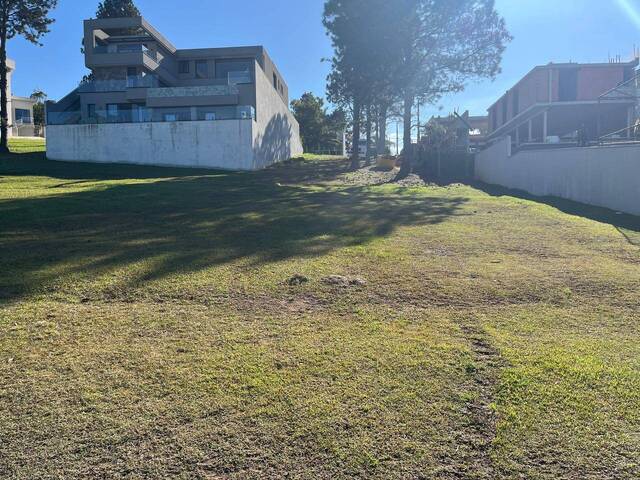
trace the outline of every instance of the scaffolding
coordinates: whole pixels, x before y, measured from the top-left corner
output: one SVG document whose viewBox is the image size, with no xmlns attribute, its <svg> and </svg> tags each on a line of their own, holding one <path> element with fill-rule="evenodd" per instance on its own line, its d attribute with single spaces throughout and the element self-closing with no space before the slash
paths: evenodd
<svg viewBox="0 0 640 480">
<path fill-rule="evenodd" d="M 599 106 L 608 102 L 625 101 L 633 100 L 636 106 L 629 109 L 627 123 L 627 127 L 603 135 L 599 131 L 599 143 L 609 143 L 634 142 L 640 141 L 640 122 L 638 117 L 640 102 L 640 71 L 636 75 L 600 95 L 598 101 Z"/>
</svg>

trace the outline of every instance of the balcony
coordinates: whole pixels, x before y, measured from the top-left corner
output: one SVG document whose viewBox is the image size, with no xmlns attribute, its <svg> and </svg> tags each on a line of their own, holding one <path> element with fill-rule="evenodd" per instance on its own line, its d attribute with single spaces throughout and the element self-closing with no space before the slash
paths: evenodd
<svg viewBox="0 0 640 480">
<path fill-rule="evenodd" d="M 152 108 L 127 105 L 127 108 L 112 108 L 108 110 L 97 110 L 88 115 L 78 111 L 60 112 L 47 112 L 47 125 L 112 124 L 155 123 L 189 122 L 194 121 L 251 120 L 255 120 L 255 109 L 251 106 L 218 106 L 200 107 L 196 106 L 180 107 L 170 107 Z"/>
<path fill-rule="evenodd" d="M 160 84 L 158 77 L 154 75 L 146 75 L 142 76 L 130 76 L 125 80 L 95 80 L 81 83 L 78 89 L 78 93 L 94 93 L 117 92 L 125 92 L 129 89 L 136 88 L 157 88 Z"/>
</svg>

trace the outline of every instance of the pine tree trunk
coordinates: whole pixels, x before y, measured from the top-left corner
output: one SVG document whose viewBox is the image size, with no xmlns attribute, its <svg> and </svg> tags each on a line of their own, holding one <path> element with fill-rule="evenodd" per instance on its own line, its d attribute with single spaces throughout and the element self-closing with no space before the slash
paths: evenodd
<svg viewBox="0 0 640 480">
<path fill-rule="evenodd" d="M 371 110 L 371 106 L 367 104 L 366 113 L 366 140 L 367 144 L 366 153 L 366 165 L 371 165 L 371 141 L 372 133 Z"/>
<path fill-rule="evenodd" d="M 353 133 L 352 146 L 351 167 L 354 171 L 360 167 L 359 155 L 360 133 L 361 107 L 359 100 L 354 99 L 353 110 Z"/>
<path fill-rule="evenodd" d="M 8 144 L 8 94 L 7 90 L 8 86 L 8 81 L 6 45 L 7 41 L 5 28 L 0 33 L 0 153 L 9 153 Z"/>
<path fill-rule="evenodd" d="M 386 155 L 386 145 L 387 123 L 387 115 L 388 109 L 387 105 L 382 105 L 380 106 L 378 122 L 379 126 L 379 133 L 377 149 L 379 155 Z"/>
<path fill-rule="evenodd" d="M 414 99 L 413 95 L 409 94 L 405 96 L 404 103 L 403 123 L 404 129 L 403 144 L 403 151 L 402 166 L 400 174 L 405 176 L 411 174 L 413 169 L 414 154 L 411 135 L 412 125 L 412 108 L 414 103 Z"/>
</svg>

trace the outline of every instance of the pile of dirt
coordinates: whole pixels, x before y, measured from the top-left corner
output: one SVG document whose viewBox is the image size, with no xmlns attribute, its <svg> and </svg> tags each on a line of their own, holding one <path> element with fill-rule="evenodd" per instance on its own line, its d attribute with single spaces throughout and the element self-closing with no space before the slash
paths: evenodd
<svg viewBox="0 0 640 480">
<path fill-rule="evenodd" d="M 380 169 L 375 166 L 366 166 L 366 167 L 344 174 L 337 179 L 337 182 L 343 185 L 364 186 L 371 186 L 387 184 L 392 184 L 407 187 L 416 187 L 429 185 L 422 179 L 418 175 L 412 174 L 402 179 L 398 179 L 399 168 L 395 168 L 391 170 Z"/>
</svg>

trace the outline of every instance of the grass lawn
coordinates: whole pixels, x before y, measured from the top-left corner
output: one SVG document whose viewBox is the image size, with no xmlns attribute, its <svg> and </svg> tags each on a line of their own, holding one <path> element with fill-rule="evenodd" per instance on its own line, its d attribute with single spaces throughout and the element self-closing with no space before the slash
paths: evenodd
<svg viewBox="0 0 640 480">
<path fill-rule="evenodd" d="M 560 201 L 536 201 L 490 188 L 355 184 L 343 181 L 347 162 L 333 158 L 308 158 L 257 173 L 242 173 L 48 162 L 40 144 L 17 140 L 12 155 L 0 156 L 0 478 L 31 479 L 139 478 L 228 479 L 280 478 L 321 479 L 632 479 L 640 476 L 640 219 Z M 361 277 L 367 285 L 343 287 L 322 282 L 329 275 Z M 291 287 L 286 281 L 294 274 L 307 276 L 310 282 Z"/>
</svg>

